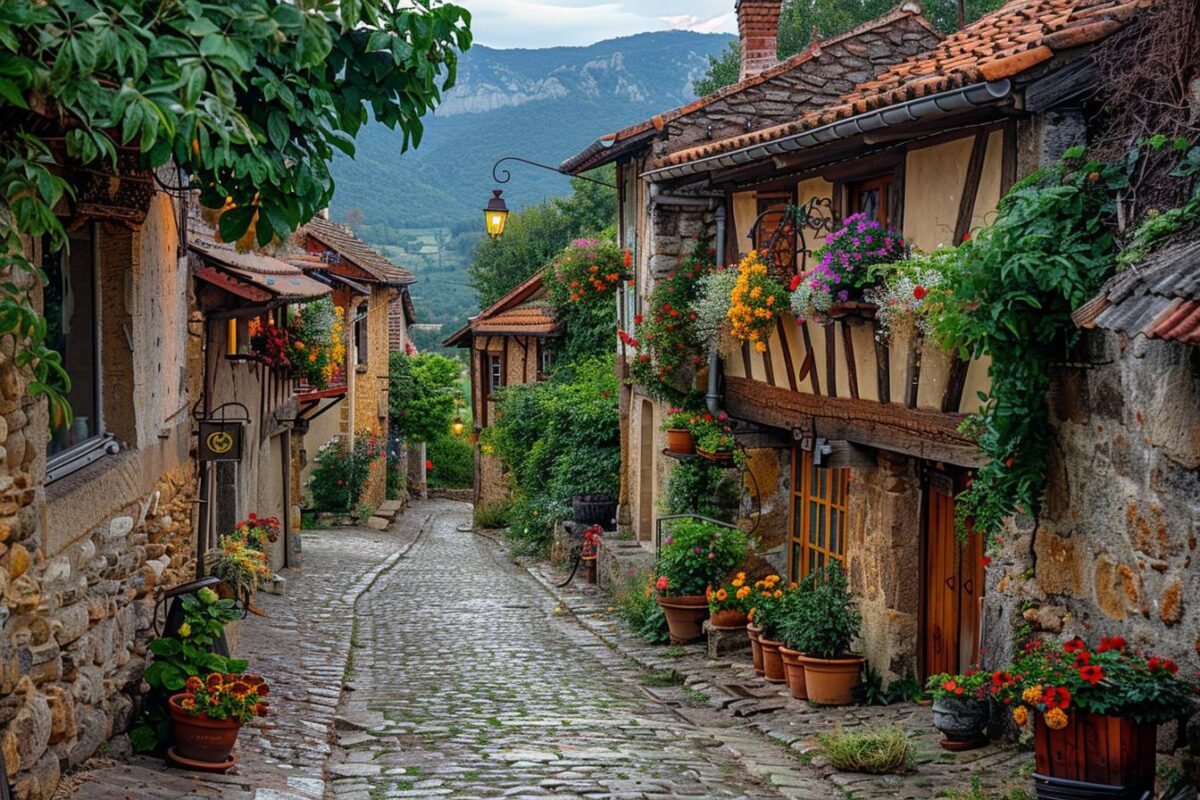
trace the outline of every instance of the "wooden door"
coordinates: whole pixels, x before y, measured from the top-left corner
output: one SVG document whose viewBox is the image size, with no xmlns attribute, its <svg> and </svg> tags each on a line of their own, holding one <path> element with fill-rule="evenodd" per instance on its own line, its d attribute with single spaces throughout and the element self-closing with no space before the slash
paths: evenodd
<svg viewBox="0 0 1200 800">
<path fill-rule="evenodd" d="M 924 596 L 922 665 L 926 676 L 942 673 L 959 673 L 978 660 L 979 635 L 983 593 L 985 582 L 981 536 L 972 534 L 965 544 L 960 544 L 955 532 L 954 515 L 956 482 L 946 474 L 933 473 L 928 480 L 926 510 L 923 576 Z"/>
</svg>

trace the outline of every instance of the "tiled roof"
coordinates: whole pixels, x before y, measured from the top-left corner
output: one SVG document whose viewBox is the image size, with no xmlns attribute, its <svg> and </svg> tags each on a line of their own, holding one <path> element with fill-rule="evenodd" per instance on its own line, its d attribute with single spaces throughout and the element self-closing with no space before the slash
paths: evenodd
<svg viewBox="0 0 1200 800">
<path fill-rule="evenodd" d="M 444 346 L 461 346 L 467 343 L 472 335 L 510 335 L 555 336 L 561 331 L 561 324 L 545 297 L 543 277 L 548 267 L 544 267 L 470 320 L 467 326 L 457 331 L 444 341 Z"/>
<path fill-rule="evenodd" d="M 330 287 L 308 276 L 298 267 L 272 256 L 256 252 L 241 252 L 231 245 L 215 242 L 211 237 L 211 233 L 194 225 L 188 244 L 189 248 L 211 266 L 230 274 L 239 281 L 249 283 L 277 298 L 301 300 L 314 298 L 329 294 Z M 206 279 L 212 274 L 208 272 L 197 272 L 199 277 Z M 229 290 L 230 286 L 218 284 Z"/>
<path fill-rule="evenodd" d="M 1174 340 L 1200 346 L 1200 238 L 1191 241 L 1174 243 L 1155 254 L 1143 265 L 1128 270 L 1112 278 L 1098 296 L 1077 310 L 1074 315 L 1075 324 L 1085 328 L 1100 328 L 1122 332 L 1132 336 L 1140 334 L 1152 339 Z"/>
<path fill-rule="evenodd" d="M 926 53 L 893 66 L 874 79 L 862 83 L 833 106 L 804 114 L 794 121 L 673 153 L 661 160 L 659 166 L 673 166 L 758 145 L 878 109 L 975 84 L 1011 78 L 1052 58 L 1056 53 L 1096 42 L 1118 30 L 1135 12 L 1150 5 L 1155 0 L 1014 0 L 943 40 L 939 46 Z"/>
<path fill-rule="evenodd" d="M 936 28 L 922 16 L 920 4 L 907 0 L 893 10 L 845 32 L 814 43 L 807 49 L 770 68 L 685 105 L 630 126 L 615 133 L 604 136 L 583 151 L 563 162 L 561 169 L 576 174 L 595 168 L 612 160 L 623 151 L 625 146 L 635 145 L 664 130 L 668 124 L 706 108 L 715 103 L 765 83 L 799 68 L 820 57 L 827 49 L 869 31 L 886 27 L 900 20 L 910 17 L 932 34 L 940 36 Z"/>
<path fill-rule="evenodd" d="M 301 232 L 310 236 L 325 246 L 335 251 L 380 282 L 392 285 L 409 285 L 416 282 L 415 275 L 381 255 L 355 236 L 348 227 L 320 218 L 315 218 L 301 227 Z"/>
</svg>

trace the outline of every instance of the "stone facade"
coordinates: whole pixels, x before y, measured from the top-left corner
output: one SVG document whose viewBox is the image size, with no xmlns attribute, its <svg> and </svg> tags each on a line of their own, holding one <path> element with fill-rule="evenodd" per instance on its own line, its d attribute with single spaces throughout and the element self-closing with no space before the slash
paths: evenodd
<svg viewBox="0 0 1200 800">
<path fill-rule="evenodd" d="M 1055 436 L 1046 499 L 1037 519 L 1017 518 L 991 570 L 989 616 L 984 626 L 988 652 L 1006 654 L 1014 631 L 1026 629 L 1046 634 L 1122 635 L 1134 644 L 1180 661 L 1188 675 L 1200 668 L 1200 611 L 1194 600 L 1200 596 L 1200 580 L 1192 566 L 1200 524 L 1200 350 L 1178 343 L 1132 339 L 1116 333 L 1088 332 L 1079 363 L 1058 367 L 1050 399 Z"/>
<path fill-rule="evenodd" d="M 388 379 L 390 347 L 389 310 L 395 291 L 385 285 L 373 285 L 370 296 L 353 311 L 357 315 L 366 314 L 367 352 L 365 363 L 356 366 L 351 395 L 354 412 L 354 432 L 370 431 L 386 442 L 388 433 Z M 373 467 L 361 501 L 365 506 L 376 507 L 386 498 L 386 462 L 382 458 Z M 356 342 L 355 347 L 363 347 L 362 343 Z"/>
</svg>

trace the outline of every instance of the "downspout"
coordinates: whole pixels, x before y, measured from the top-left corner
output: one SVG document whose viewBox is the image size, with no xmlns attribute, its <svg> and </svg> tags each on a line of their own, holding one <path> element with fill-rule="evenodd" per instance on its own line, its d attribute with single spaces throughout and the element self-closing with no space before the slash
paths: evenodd
<svg viewBox="0 0 1200 800">
<path fill-rule="evenodd" d="M 720 359 L 717 342 L 710 349 L 707 382 L 706 403 L 709 413 L 715 417 L 719 417 L 721 395 L 719 389 L 720 367 Z M 716 231 L 715 248 L 719 258 L 723 258 L 725 251 L 726 229 L 726 208 L 724 203 L 718 203 L 716 210 Z"/>
</svg>

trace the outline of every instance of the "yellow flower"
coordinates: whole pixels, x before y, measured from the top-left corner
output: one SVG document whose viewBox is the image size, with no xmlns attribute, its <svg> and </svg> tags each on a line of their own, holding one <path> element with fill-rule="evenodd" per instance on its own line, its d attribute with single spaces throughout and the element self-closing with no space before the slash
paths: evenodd
<svg viewBox="0 0 1200 800">
<path fill-rule="evenodd" d="M 777 589 L 774 593 L 774 597 L 777 599 L 781 598 L 783 595 L 783 591 L 779 589 Z"/>
<path fill-rule="evenodd" d="M 767 351 L 767 345 L 762 341 L 756 343 L 755 347 L 756 351 L 761 353 Z"/>
<path fill-rule="evenodd" d="M 1044 716 L 1047 727 L 1053 730 L 1060 730 L 1066 727 L 1068 723 L 1068 718 L 1065 712 L 1059 708 L 1054 708 L 1047 711 Z"/>
<path fill-rule="evenodd" d="M 744 587 L 739 588 L 736 594 L 736 599 L 741 600 L 748 596 L 752 592 L 751 588 L 747 586 L 742 586 Z"/>
<path fill-rule="evenodd" d="M 1012 716 L 1014 721 L 1019 727 L 1025 725 L 1028 719 L 1028 711 L 1024 705 L 1019 705 L 1012 710 Z"/>
<path fill-rule="evenodd" d="M 716 592 L 716 597 L 719 602 L 725 602 L 728 598 L 728 593 L 726 589 L 722 588 Z"/>
<path fill-rule="evenodd" d="M 733 588 L 739 588 L 743 587 L 744 583 L 744 577 L 738 577 L 733 580 L 731 584 Z"/>
<path fill-rule="evenodd" d="M 1040 685 L 1037 685 L 1026 688 L 1022 694 L 1022 699 L 1027 703 L 1031 705 L 1037 704 L 1041 699 L 1043 695 L 1043 687 Z"/>
<path fill-rule="evenodd" d="M 192 629 L 189 623 L 185 622 L 180 625 L 178 631 L 180 636 L 185 637 L 185 638 L 191 635 Z"/>
</svg>

